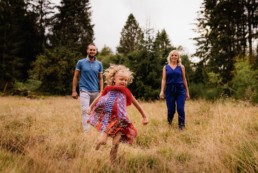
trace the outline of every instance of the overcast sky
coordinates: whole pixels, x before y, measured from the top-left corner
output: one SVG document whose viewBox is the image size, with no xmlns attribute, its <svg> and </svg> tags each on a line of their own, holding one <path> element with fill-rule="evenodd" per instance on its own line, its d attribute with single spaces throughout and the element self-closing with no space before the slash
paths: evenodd
<svg viewBox="0 0 258 173">
<path fill-rule="evenodd" d="M 155 34 L 159 30 L 165 29 L 170 39 L 172 45 L 176 47 L 180 45 L 183 46 L 187 53 L 194 53 L 195 51 L 194 41 L 190 39 L 198 35 L 194 32 L 195 25 L 192 24 L 196 22 L 197 13 L 200 9 L 201 4 L 203 0 L 90 0 L 90 4 L 92 13 L 92 23 L 96 25 L 94 26 L 95 38 L 95 43 L 100 51 L 105 45 L 111 48 L 115 52 L 119 42 L 121 36 L 121 32 L 126 23 L 128 17 L 131 12 L 134 15 L 141 28 L 153 28 Z M 53 0 L 58 2 L 61 0 Z"/>
</svg>

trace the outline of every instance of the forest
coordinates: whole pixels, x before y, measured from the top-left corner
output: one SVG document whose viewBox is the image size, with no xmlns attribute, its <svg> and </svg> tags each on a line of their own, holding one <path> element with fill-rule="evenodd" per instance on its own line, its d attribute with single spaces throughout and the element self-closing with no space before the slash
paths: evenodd
<svg viewBox="0 0 258 173">
<path fill-rule="evenodd" d="M 144 100 L 157 100 L 160 90 L 162 68 L 166 63 L 166 58 L 169 52 L 174 49 L 181 51 L 182 62 L 186 69 L 186 75 L 188 82 L 191 99 L 200 99 L 214 100 L 226 97 L 258 103 L 258 97 L 258 4 L 257 0 L 203 0 L 196 20 L 194 29 L 198 36 L 194 38 L 197 48 L 193 55 L 184 54 L 183 45 L 176 47 L 172 45 L 165 28 L 153 34 L 153 28 L 142 28 L 133 14 L 129 14 L 122 29 L 119 44 L 114 52 L 107 46 L 98 51 L 97 57 L 106 69 L 110 64 L 124 64 L 134 72 L 134 82 L 128 86 L 137 98 Z M 56 5 L 49 0 L 0 0 L 0 7 L 0 95 L 9 95 L 35 96 L 40 95 L 70 95 L 73 74 L 77 60 L 86 56 L 86 46 L 90 43 L 94 43 L 94 24 L 91 19 L 92 10 L 90 0 L 78 0 L 76 4 L 69 0 L 61 0 L 60 5 Z M 192 61 L 192 57 L 198 57 L 198 62 Z"/>
</svg>

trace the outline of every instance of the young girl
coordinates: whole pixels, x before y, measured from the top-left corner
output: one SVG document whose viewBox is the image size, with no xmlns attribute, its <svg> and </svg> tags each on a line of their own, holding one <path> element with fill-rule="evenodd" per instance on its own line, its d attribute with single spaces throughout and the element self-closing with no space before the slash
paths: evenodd
<svg viewBox="0 0 258 173">
<path fill-rule="evenodd" d="M 110 160 L 112 164 L 115 161 L 117 154 L 119 143 L 122 142 L 132 144 L 137 135 L 137 130 L 134 126 L 130 121 L 126 113 L 126 106 L 128 106 L 132 103 L 138 110 L 141 114 L 143 119 L 142 121 L 143 125 L 148 124 L 148 119 L 145 113 L 138 102 L 127 87 L 126 88 L 127 84 L 131 83 L 133 79 L 133 73 L 126 67 L 122 65 L 112 65 L 107 69 L 105 70 L 104 74 L 106 78 L 107 85 L 103 91 L 93 102 L 90 106 L 87 111 L 90 115 L 88 122 L 97 129 L 100 133 L 97 143 L 96 148 L 97 151 L 101 145 L 105 145 L 108 137 L 109 136 L 113 138 L 111 151 L 110 152 Z"/>
</svg>

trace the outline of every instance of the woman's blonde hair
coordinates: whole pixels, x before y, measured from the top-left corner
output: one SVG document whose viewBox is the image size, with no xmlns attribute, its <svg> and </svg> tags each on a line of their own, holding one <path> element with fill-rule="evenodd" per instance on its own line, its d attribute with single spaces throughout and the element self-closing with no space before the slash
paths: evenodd
<svg viewBox="0 0 258 173">
<path fill-rule="evenodd" d="M 133 79 L 133 73 L 130 69 L 123 65 L 110 64 L 110 67 L 105 70 L 104 74 L 105 78 L 105 83 L 106 81 L 107 85 L 114 85 L 114 78 L 115 74 L 119 71 L 121 71 L 125 72 L 128 76 L 128 84 L 132 83 Z"/>
<path fill-rule="evenodd" d="M 169 65 L 171 57 L 173 53 L 176 53 L 178 56 L 177 64 L 181 65 L 182 63 L 181 62 L 181 58 L 179 52 L 176 50 L 172 50 L 169 54 L 167 58 L 167 62 Z"/>
</svg>

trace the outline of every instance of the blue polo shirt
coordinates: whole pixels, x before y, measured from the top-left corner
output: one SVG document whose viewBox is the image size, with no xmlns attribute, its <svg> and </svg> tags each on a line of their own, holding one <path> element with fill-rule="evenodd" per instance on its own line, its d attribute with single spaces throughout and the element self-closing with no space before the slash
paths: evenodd
<svg viewBox="0 0 258 173">
<path fill-rule="evenodd" d="M 88 57 L 78 61 L 76 65 L 76 70 L 80 71 L 80 74 L 79 89 L 81 91 L 98 92 L 99 90 L 99 73 L 103 73 L 103 68 L 102 63 L 95 58 L 96 59 L 92 62 L 91 63 Z"/>
</svg>

